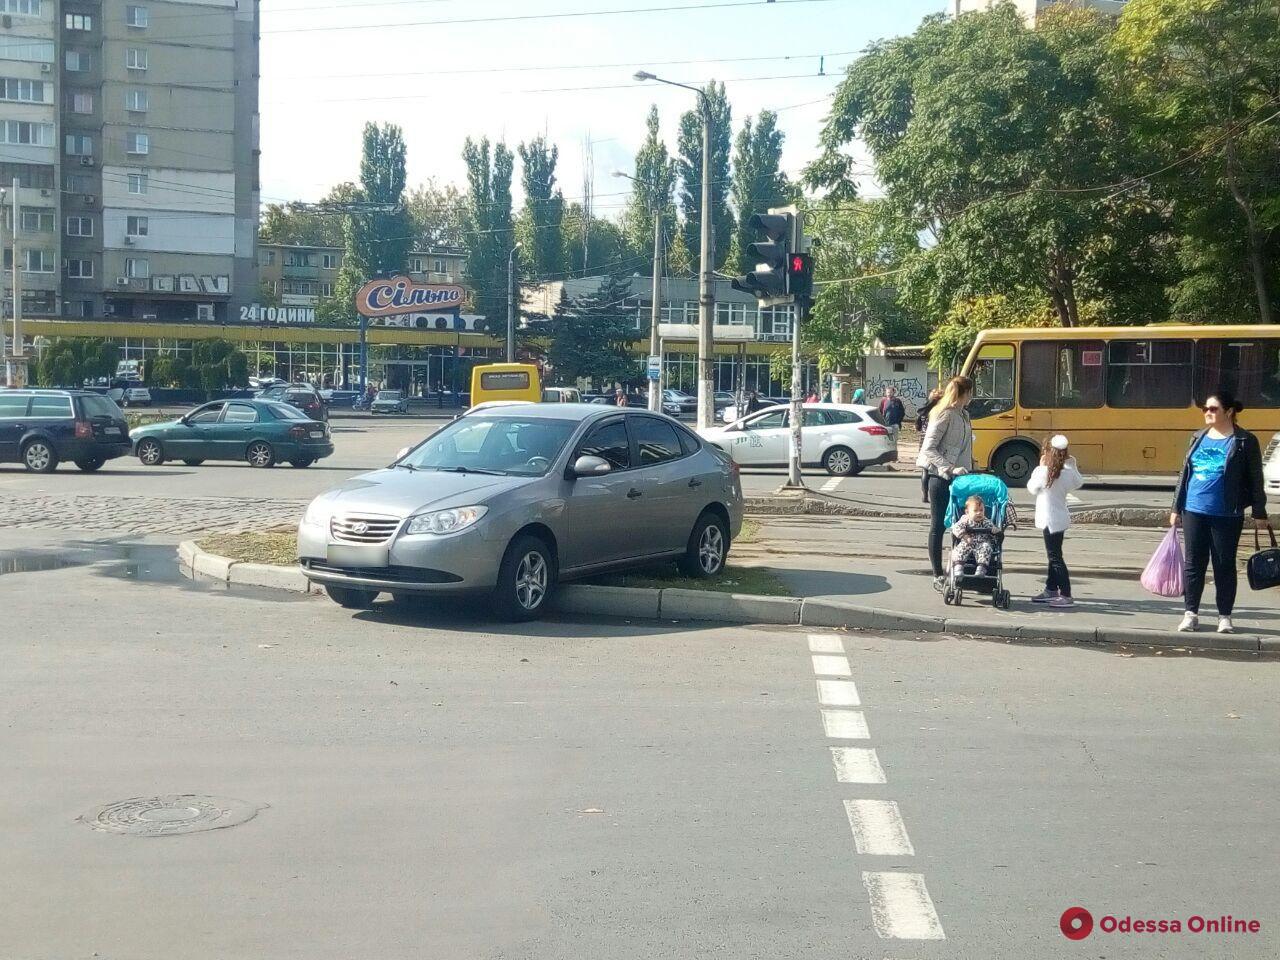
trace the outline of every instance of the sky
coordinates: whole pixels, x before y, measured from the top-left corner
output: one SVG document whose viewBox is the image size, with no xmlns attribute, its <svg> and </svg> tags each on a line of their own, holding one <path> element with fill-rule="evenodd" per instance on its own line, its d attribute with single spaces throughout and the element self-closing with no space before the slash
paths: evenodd
<svg viewBox="0 0 1280 960">
<path fill-rule="evenodd" d="M 668 149 L 674 153 L 679 115 L 695 105 L 694 93 L 632 77 L 641 68 L 673 81 L 697 85 L 713 79 L 725 81 L 736 131 L 745 115 L 776 109 L 785 137 L 783 167 L 795 174 L 814 156 L 830 97 L 858 52 L 877 39 L 911 32 L 923 17 L 951 6 L 942 0 L 405 0 L 261 0 L 261 127 L 263 203 L 319 199 L 333 183 L 357 179 L 361 129 L 366 121 L 392 121 L 403 128 L 407 145 L 408 182 L 411 186 L 430 178 L 466 186 L 461 150 L 466 136 L 505 140 L 511 148 L 542 133 L 560 148 L 559 181 L 567 200 L 584 195 L 584 171 L 590 170 L 597 213 L 613 217 L 625 205 L 628 182 L 611 176 L 615 169 L 633 172 L 634 153 L 644 138 L 648 106 L 657 104 Z M 602 15 L 601 11 L 663 7 L 661 12 Z M 559 13 L 587 13 L 582 16 L 530 19 Z"/>
</svg>

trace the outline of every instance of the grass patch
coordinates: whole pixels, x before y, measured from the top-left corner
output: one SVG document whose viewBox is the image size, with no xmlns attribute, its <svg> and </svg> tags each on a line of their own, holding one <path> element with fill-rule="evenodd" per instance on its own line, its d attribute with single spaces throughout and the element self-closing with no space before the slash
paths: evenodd
<svg viewBox="0 0 1280 960">
<path fill-rule="evenodd" d="M 615 586 L 658 589 L 673 588 L 770 596 L 790 596 L 793 592 L 768 568 L 728 565 L 720 576 L 709 579 L 696 579 L 685 577 L 672 565 L 643 569 L 633 572 L 607 576 L 591 579 L 587 583 Z"/>
<path fill-rule="evenodd" d="M 208 535 L 196 541 L 201 550 L 237 561 L 291 566 L 297 562 L 296 536 L 294 532 L 271 531 L 263 532 L 221 533 Z"/>
<path fill-rule="evenodd" d="M 748 518 L 744 518 L 739 536 L 734 540 L 734 544 L 752 543 L 757 541 L 762 528 L 761 521 Z"/>
<path fill-rule="evenodd" d="M 175 416 L 156 413 L 146 413 L 125 411 L 124 416 L 128 425 L 131 429 L 155 423 L 168 422 L 177 418 Z"/>
</svg>

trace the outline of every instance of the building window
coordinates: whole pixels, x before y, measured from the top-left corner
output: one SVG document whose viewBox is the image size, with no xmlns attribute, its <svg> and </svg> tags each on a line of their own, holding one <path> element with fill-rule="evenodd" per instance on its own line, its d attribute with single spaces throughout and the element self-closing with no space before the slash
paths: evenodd
<svg viewBox="0 0 1280 960">
<path fill-rule="evenodd" d="M 66 173 L 63 177 L 63 189 L 65 193 L 72 194 L 86 194 L 93 189 L 93 181 L 90 175 L 79 173 Z"/>
<path fill-rule="evenodd" d="M 128 279 L 149 279 L 151 275 L 150 270 L 150 263 L 148 259 L 130 258 L 125 258 L 125 274 Z"/>
<path fill-rule="evenodd" d="M 264 265 L 273 266 L 276 261 L 276 252 L 273 250 L 263 251 L 263 259 L 262 261 Z"/>
<path fill-rule="evenodd" d="M 39 16 L 41 12 L 41 0 L 0 0 L 0 13 L 13 14 L 29 16 Z"/>
<path fill-rule="evenodd" d="M 86 135 L 67 134 L 65 138 L 65 151 L 67 155 L 92 157 L 94 152 L 92 138 Z"/>
<path fill-rule="evenodd" d="M 144 71 L 148 69 L 148 50 L 141 48 L 127 48 L 126 53 L 126 69 Z"/>
<path fill-rule="evenodd" d="M 0 59 L 33 62 L 50 63 L 54 62 L 54 42 L 50 40 L 37 40 L 29 38 L 10 36 L 0 38 Z"/>
<path fill-rule="evenodd" d="M 419 273 L 423 272 L 423 260 L 419 257 L 411 257 L 409 260 L 409 271 L 415 273 Z"/>
<path fill-rule="evenodd" d="M 67 95 L 68 107 L 70 111 L 79 114 L 92 114 L 94 111 L 94 95 L 90 92 L 72 92 Z"/>
<path fill-rule="evenodd" d="M 338 255 L 330 253 L 322 254 L 322 265 L 324 269 L 338 269 Z"/>
<path fill-rule="evenodd" d="M 312 266 L 311 258 L 309 254 L 304 252 L 289 252 L 285 258 L 284 265 L 289 266 Z"/>
<path fill-rule="evenodd" d="M 93 219 L 89 217 L 73 216 L 66 217 L 66 232 L 67 236 L 78 237 L 92 237 L 94 234 L 94 224 Z"/>
<path fill-rule="evenodd" d="M 126 235 L 135 238 L 148 236 L 149 231 L 149 221 L 148 217 L 142 216 L 128 216 L 126 220 Z"/>
<path fill-rule="evenodd" d="M 66 274 L 68 278 L 75 279 L 92 279 L 94 275 L 93 265 L 93 261 L 89 259 L 69 259 L 67 262 L 67 269 Z"/>
<path fill-rule="evenodd" d="M 91 14 L 85 13 L 66 13 L 64 17 L 64 25 L 67 30 L 82 31 L 92 31 L 93 27 L 93 18 Z"/>
<path fill-rule="evenodd" d="M 54 215 L 52 211 L 42 210 L 23 209 L 20 214 L 20 223 L 21 231 L 25 233 L 44 232 L 54 232 Z M 6 210 L 5 221 L 7 226 L 12 229 L 12 209 Z"/>
<path fill-rule="evenodd" d="M 45 103 L 45 89 L 46 85 L 43 81 L 8 78 L 4 78 L 0 83 L 0 99 L 7 101 L 33 103 Z"/>
<path fill-rule="evenodd" d="M 86 51 L 66 50 L 64 58 L 65 69 L 69 72 L 86 72 L 90 70 L 92 65 L 92 58 L 90 53 Z"/>
<path fill-rule="evenodd" d="M 319 296 L 326 298 L 331 298 L 334 293 L 334 284 L 330 282 L 321 282 L 319 285 Z"/>
<path fill-rule="evenodd" d="M 53 142 L 53 125 L 26 121 L 10 120 L 0 121 L 0 143 L 18 145 L 51 146 Z"/>
<path fill-rule="evenodd" d="M 52 166 L 0 162 L 0 185 L 11 184 L 14 179 L 18 179 L 20 187 L 34 189 L 51 190 L 54 186 L 54 170 Z"/>
<path fill-rule="evenodd" d="M 445 272 L 444 263 L 441 259 L 435 259 L 433 267 L 434 272 L 438 274 Z"/>
<path fill-rule="evenodd" d="M 126 110 L 133 112 L 146 112 L 149 108 L 149 96 L 146 90 L 137 89 L 126 91 L 125 104 Z"/>
<path fill-rule="evenodd" d="M 39 249 L 30 248 L 23 251 L 25 258 L 25 272 L 34 273 L 54 273 L 53 257 L 50 251 Z"/>
<path fill-rule="evenodd" d="M 126 7 L 126 23 L 129 27 L 140 28 L 146 28 L 149 24 L 149 13 L 146 7 L 130 5 Z"/>
<path fill-rule="evenodd" d="M 197 320 L 200 322 L 205 322 L 209 323 L 213 322 L 215 318 L 214 313 L 214 305 L 206 303 L 204 304 L 197 304 Z"/>
<path fill-rule="evenodd" d="M 126 150 L 129 155 L 145 155 L 149 154 L 149 134 L 134 132 L 130 132 L 126 134 Z"/>
<path fill-rule="evenodd" d="M 132 173 L 127 175 L 128 189 L 128 193 L 134 195 L 147 195 L 149 186 L 147 174 L 134 174 Z"/>
</svg>

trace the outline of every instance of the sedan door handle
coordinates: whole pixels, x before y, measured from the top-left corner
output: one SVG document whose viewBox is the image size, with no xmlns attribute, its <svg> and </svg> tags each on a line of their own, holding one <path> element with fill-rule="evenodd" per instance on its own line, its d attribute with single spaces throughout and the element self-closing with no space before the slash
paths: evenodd
<svg viewBox="0 0 1280 960">
<path fill-rule="evenodd" d="M 643 495 L 641 491 L 633 487 L 628 491 L 627 496 L 628 499 L 635 499 L 639 498 Z"/>
<path fill-rule="evenodd" d="M 701 486 L 703 482 L 701 479 L 695 478 L 689 479 L 688 486 L 691 488 L 695 488 Z"/>
</svg>

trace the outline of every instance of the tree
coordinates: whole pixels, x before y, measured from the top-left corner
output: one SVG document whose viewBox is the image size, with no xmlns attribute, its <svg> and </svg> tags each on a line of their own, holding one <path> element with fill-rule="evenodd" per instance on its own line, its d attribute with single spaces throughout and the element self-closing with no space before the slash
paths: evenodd
<svg viewBox="0 0 1280 960">
<path fill-rule="evenodd" d="M 212 339 L 193 342 L 190 361 L 184 365 L 181 357 L 178 361 L 178 369 L 184 385 L 201 389 L 207 397 L 216 391 L 234 387 L 244 386 L 247 382 L 249 365 L 247 356 L 231 342 L 223 339 Z"/>
<path fill-rule="evenodd" d="M 468 274 L 472 287 L 473 308 L 486 317 L 486 329 L 505 331 L 508 290 L 508 256 L 515 240 L 513 225 L 511 188 L 514 160 L 511 151 L 501 142 L 491 149 L 487 137 L 477 141 L 467 138 L 463 153 L 468 179 Z"/>
<path fill-rule="evenodd" d="M 629 249 L 638 256 L 652 256 L 655 211 L 661 211 L 664 237 L 671 237 L 677 222 L 673 194 L 677 172 L 675 163 L 669 155 L 659 131 L 659 114 L 656 106 L 651 106 L 646 122 L 647 136 L 636 154 L 632 192 L 621 224 Z"/>
<path fill-rule="evenodd" d="M 1205 294 L 1216 289 L 1230 303 L 1235 279 L 1246 276 L 1254 294 L 1250 319 L 1273 324 L 1280 316 L 1280 186 L 1276 161 L 1280 154 L 1280 126 L 1275 115 L 1280 99 L 1280 7 L 1275 0 L 1133 0 L 1122 12 L 1113 45 L 1122 65 L 1126 87 L 1144 117 L 1144 132 L 1161 148 L 1169 164 L 1161 178 L 1176 194 L 1179 225 L 1185 232 L 1182 263 L 1192 271 L 1176 297 L 1181 308 L 1205 305 Z"/>
<path fill-rule="evenodd" d="M 737 216 L 737 225 L 728 260 L 740 274 L 754 270 L 755 262 L 746 249 L 755 238 L 755 232 L 749 228 L 748 222 L 752 214 L 766 211 L 772 207 L 785 206 L 791 202 L 795 193 L 787 177 L 780 168 L 784 135 L 777 127 L 777 115 L 767 110 L 760 113 L 757 121 L 747 116 L 736 139 L 732 175 L 732 194 Z"/>
<path fill-rule="evenodd" d="M 356 198 L 359 192 L 355 184 L 349 181 L 333 186 L 318 204 L 292 203 L 283 204 L 275 203 L 266 205 L 263 211 L 259 231 L 260 242 L 273 244 L 338 247 L 343 245 L 342 217 L 316 208 L 326 203 L 343 203 Z"/>
<path fill-rule="evenodd" d="M 580 241 L 585 212 L 579 203 L 568 203 L 565 208 L 562 234 L 565 247 L 564 261 L 568 266 L 566 276 L 589 276 L 618 272 L 629 273 L 642 268 L 651 259 L 651 251 L 645 255 L 634 254 L 629 250 L 621 226 L 608 219 L 592 217 L 588 234 L 588 246 L 584 257 Z"/>
<path fill-rule="evenodd" d="M 960 302 L 953 306 L 942 324 L 935 329 L 929 341 L 931 366 L 941 371 L 957 371 L 972 347 L 980 331 L 987 329 L 1010 329 L 1032 327 L 1052 327 L 1058 324 L 1057 312 L 1047 299 L 1020 299 L 997 295 L 993 295 Z M 1098 317 L 1088 317 L 1089 322 L 1096 322 Z"/>
<path fill-rule="evenodd" d="M 113 377 L 119 361 L 119 348 L 113 343 L 99 338 L 61 338 L 55 338 L 43 352 L 36 370 L 38 381 L 42 386 L 81 387 L 87 381 Z"/>
<path fill-rule="evenodd" d="M 1079 325 L 1083 301 L 1140 306 L 1138 320 L 1155 321 L 1168 315 L 1163 288 L 1169 269 L 1153 236 L 1163 231 L 1163 206 L 1141 191 L 1125 189 L 1148 160 L 1117 97 L 1108 54 L 1112 20 L 1062 4 L 1049 10 L 1032 31 L 1008 3 L 988 11 L 951 18 L 930 16 L 913 35 L 878 43 L 848 69 L 822 137 L 825 154 L 805 171 L 810 185 L 831 188 L 838 203 L 856 195 L 856 168 L 846 147 L 856 136 L 870 148 L 877 176 L 907 228 L 929 238 L 902 276 L 904 298 L 933 322 L 939 322 L 955 302 L 991 294 L 1021 297 L 1033 291 L 1049 299 L 1062 326 Z"/>
<path fill-rule="evenodd" d="M 527 274 L 540 281 L 562 273 L 565 261 L 562 235 L 564 208 L 564 198 L 556 183 L 556 169 L 559 149 L 540 136 L 527 144 L 520 144 L 518 148 L 522 163 L 522 185 L 525 196 L 524 208 L 517 229 L 517 235 L 521 243 L 522 259 L 528 266 Z"/>
<path fill-rule="evenodd" d="M 594 293 L 570 299 L 564 293 L 551 322 L 551 339 L 550 358 L 557 375 L 570 382 L 582 378 L 590 378 L 597 386 L 632 380 L 640 375 L 640 366 L 631 354 L 630 345 L 637 335 L 635 327 L 635 308 L 625 308 L 622 302 L 630 296 L 630 281 L 626 276 L 611 274 L 604 278 Z"/>
<path fill-rule="evenodd" d="M 708 103 L 711 122 L 711 215 L 714 254 L 713 267 L 719 267 L 727 261 L 733 226 L 733 216 L 727 201 L 730 183 L 731 110 L 723 83 L 708 82 L 704 93 Z M 682 114 L 679 128 L 677 168 L 681 179 L 680 200 L 684 218 L 682 231 L 686 248 L 690 251 L 695 269 L 700 269 L 700 255 L 703 109 L 701 104 L 698 109 Z"/>
<path fill-rule="evenodd" d="M 426 246 L 464 247 L 467 227 L 467 196 L 452 184 L 441 185 L 434 179 L 429 179 L 424 183 L 409 191 L 404 202 L 413 226 L 413 232 Z"/>
</svg>

